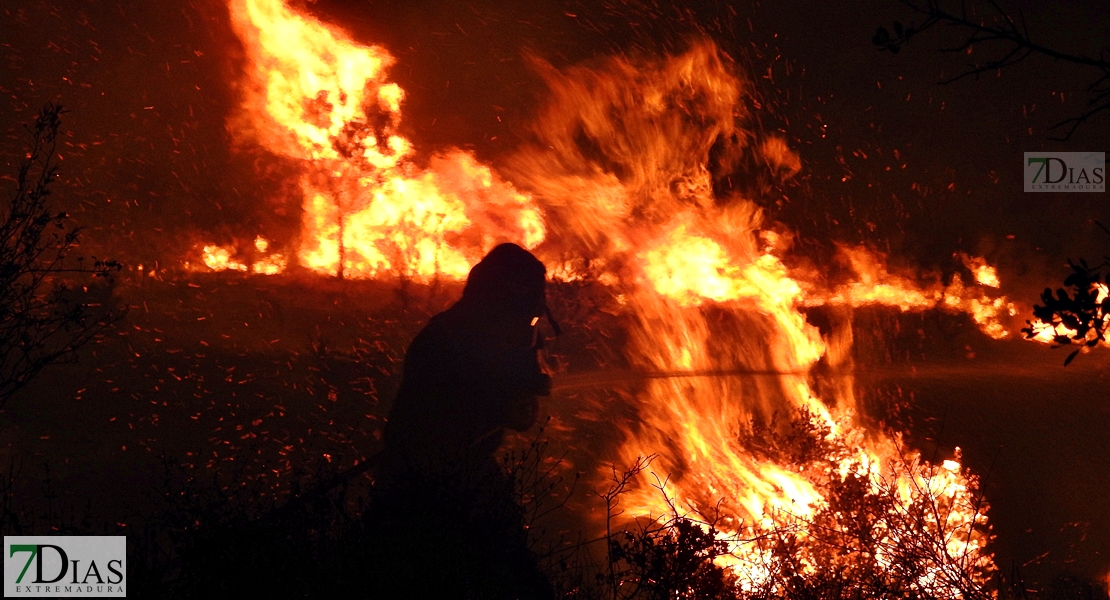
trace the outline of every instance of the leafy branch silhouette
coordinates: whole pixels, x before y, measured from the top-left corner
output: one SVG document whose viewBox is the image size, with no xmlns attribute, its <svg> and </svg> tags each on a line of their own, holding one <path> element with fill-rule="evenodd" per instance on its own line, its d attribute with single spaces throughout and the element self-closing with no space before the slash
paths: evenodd
<svg viewBox="0 0 1110 600">
<path fill-rule="evenodd" d="M 1035 338 L 1047 330 L 1053 331 L 1052 341 L 1060 346 L 1080 344 L 1080 348 L 1070 353 L 1063 364 L 1070 364 L 1083 348 L 1091 348 L 1106 341 L 1107 329 L 1110 325 L 1110 271 L 1103 272 L 1110 264 L 1110 257 L 1105 257 L 1101 264 L 1091 267 L 1083 258 L 1077 263 L 1069 262 L 1072 272 L 1065 278 L 1063 285 L 1071 289 L 1071 293 L 1061 287 L 1054 292 L 1050 287 L 1045 289 L 1041 297 L 1043 304 L 1034 306 L 1033 315 L 1040 322 L 1027 321 L 1028 327 L 1021 329 L 1027 339 Z M 1095 222 L 1099 227 L 1110 233 L 1101 223 Z"/>
</svg>

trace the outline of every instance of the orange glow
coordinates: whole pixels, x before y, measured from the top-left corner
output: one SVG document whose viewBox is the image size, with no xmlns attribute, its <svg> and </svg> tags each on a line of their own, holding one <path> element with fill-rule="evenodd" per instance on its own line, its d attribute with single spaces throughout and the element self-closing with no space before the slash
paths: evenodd
<svg viewBox="0 0 1110 600">
<path fill-rule="evenodd" d="M 277 253 L 267 253 L 271 243 L 259 235 L 254 241 L 253 246 L 257 253 L 253 261 L 246 261 L 234 246 L 205 245 L 199 251 L 204 268 L 186 263 L 186 268 L 193 270 L 232 271 L 247 272 L 266 275 L 271 275 L 283 272 L 287 266 L 287 261 L 283 254 Z"/>
<path fill-rule="evenodd" d="M 635 391 L 636 422 L 624 424 L 616 464 L 633 464 L 639 456 L 657 455 L 649 473 L 680 510 L 706 514 L 719 509 L 730 536 L 747 539 L 781 519 L 806 519 L 828 504 L 811 471 L 754 454 L 740 439 L 751 423 L 775 415 L 807 414 L 815 427 L 854 451 L 832 458 L 841 474 L 853 473 L 878 487 L 889 486 L 908 502 L 926 490 L 952 506 L 951 532 L 983 524 L 969 491 L 971 479 L 956 459 L 930 466 L 865 429 L 856 415 L 850 323 L 822 336 L 803 311 L 820 306 L 849 323 L 852 309 L 876 304 L 918 311 L 937 309 L 968 313 L 989 336 L 1006 337 L 1000 318 L 1015 310 L 1006 298 L 954 278 L 948 286 L 890 273 L 879 255 L 861 248 L 840 248 L 855 278 L 832 288 L 813 268 L 790 267 L 790 236 L 765 226 L 759 205 L 746 197 L 715 198 L 713 174 L 756 162 L 777 178 L 790 178 L 805 169 L 801 159 L 780 136 L 758 136 L 734 64 L 710 42 L 696 43 L 684 54 L 653 61 L 616 58 L 563 70 L 535 61 L 550 93 L 531 125 L 535 141 L 507 160 L 506 180 L 462 149 L 424 156 L 399 132 L 404 91 L 386 78 L 393 59 L 383 48 L 357 43 L 340 30 L 291 9 L 278 0 L 231 0 L 232 23 L 245 48 L 250 69 L 242 109 L 230 124 L 235 133 L 298 162 L 304 214 L 299 242 L 287 259 L 257 237 L 248 262 L 232 248 L 204 246 L 204 264 L 211 268 L 278 274 L 292 262 L 322 274 L 367 278 L 393 274 L 427 280 L 438 275 L 460 280 L 493 245 L 506 240 L 559 253 L 560 262 L 548 261 L 555 279 L 593 282 L 609 287 L 628 327 L 627 359 L 638 371 L 736 373 L 731 376 L 650 379 Z M 656 487 L 642 484 L 621 497 L 630 517 L 666 515 L 672 507 Z M 724 562 L 754 587 L 768 576 L 753 545 L 738 544 Z M 984 533 L 955 548 L 976 565 L 991 565 Z M 820 390 L 810 371 L 823 360 L 840 378 Z M 969 267 L 982 286 L 997 287 L 997 274 L 985 264 Z"/>
<path fill-rule="evenodd" d="M 251 271 L 256 274 L 271 275 L 277 274 L 283 272 L 287 266 L 287 262 L 283 255 L 279 254 L 268 256 L 252 264 Z"/>
<path fill-rule="evenodd" d="M 856 277 L 851 282 L 824 291 L 819 274 L 787 266 L 788 238 L 763 227 L 760 208 L 741 197 L 722 203 L 713 198 L 710 150 L 724 138 L 737 145 L 717 154 L 740 156 L 750 135 L 750 117 L 740 100 L 744 85 L 715 46 L 703 42 L 684 54 L 653 62 L 614 58 L 592 68 L 574 67 L 561 71 L 539 63 L 551 98 L 531 127 L 539 142 L 522 150 L 510 164 L 513 180 L 533 192 L 553 223 L 565 224 L 555 241 L 585 258 L 556 269 L 568 279 L 590 278 L 609 286 L 631 322 L 628 355 L 635 368 L 648 372 L 737 373 L 733 376 L 651 378 L 637 391 L 635 424 L 627 426 L 616 465 L 634 464 L 640 456 L 655 455 L 645 483 L 621 496 L 628 515 L 666 516 L 673 506 L 686 513 L 719 515 L 727 538 L 755 539 L 764 526 L 811 517 L 828 502 L 815 484 L 816 474 L 753 455 L 740 441 L 746 425 L 758 419 L 804 411 L 827 436 L 857 451 L 835 458 L 842 473 L 855 473 L 879 487 L 892 486 L 906 503 L 927 491 L 954 509 L 942 533 L 983 525 L 985 517 L 974 508 L 967 479 L 957 459 L 932 467 L 865 432 L 856 420 L 849 333 L 835 332 L 825 337 L 805 319 L 804 308 L 823 305 L 847 314 L 852 308 L 877 304 L 908 310 L 942 309 L 966 312 L 997 336 L 1007 334 L 989 313 L 1010 309 L 1004 297 L 992 301 L 979 287 L 925 285 L 888 273 L 879 256 L 863 249 L 841 248 Z M 755 544 L 737 543 L 723 559 L 754 590 L 769 576 Z M 772 137 L 756 147 L 776 176 L 789 177 L 804 168 L 799 157 L 781 140 Z M 983 535 L 952 536 L 949 551 L 983 567 L 992 564 Z M 819 394 L 808 373 L 823 358 L 849 377 Z"/>
<path fill-rule="evenodd" d="M 233 27 L 243 42 L 250 65 L 242 110 L 229 124 L 238 136 L 256 141 L 273 152 L 300 160 L 304 215 L 296 261 L 314 271 L 348 277 L 373 277 L 387 273 L 425 280 L 440 274 L 460 280 L 483 254 L 499 242 L 511 241 L 533 249 L 546 238 L 543 214 L 527 195 L 520 193 L 466 151 L 450 150 L 420 159 L 428 166 L 420 167 L 416 147 L 399 133 L 404 91 L 386 77 L 394 58 L 383 48 L 357 43 L 344 32 L 286 6 L 281 0 L 230 0 Z M 286 260 L 270 260 L 253 272 L 274 273 L 285 270 Z"/>
<path fill-rule="evenodd" d="M 204 263 L 209 269 L 219 271 L 225 270 L 244 271 L 248 270 L 246 265 L 231 258 L 235 249 L 211 245 L 205 245 L 202 250 L 203 255 L 202 259 Z"/>
<path fill-rule="evenodd" d="M 1034 334 L 1029 340 L 1049 344 L 1056 344 L 1056 338 L 1062 336 L 1073 340 L 1078 335 L 1078 331 L 1058 322 L 1054 325 L 1034 318 L 1029 324 Z M 1095 304 L 1100 305 L 1110 294 L 1110 287 L 1102 283 L 1094 285 L 1093 289 L 1097 289 L 1095 296 Z M 1095 339 L 1097 332 L 1092 328 L 1088 333 L 1088 339 Z M 1102 341 L 1101 345 L 1110 347 L 1110 341 Z M 1096 314 L 1102 316 L 1101 307 Z M 1087 347 L 1082 349 L 1086 351 Z"/>
<path fill-rule="evenodd" d="M 791 177 L 796 174 L 801 170 L 801 161 L 797 154 L 790 150 L 785 141 L 777 137 L 769 137 L 763 144 L 761 148 L 761 152 L 764 158 L 773 169 L 777 170 L 781 170 L 786 177 Z"/>
<path fill-rule="evenodd" d="M 658 246 L 643 253 L 644 273 L 658 294 L 676 299 L 683 306 L 700 304 L 703 300 L 724 301 L 739 297 L 737 268 L 731 265 L 721 246 L 712 240 L 704 237 L 689 235 L 685 226 L 679 226 Z"/>
<path fill-rule="evenodd" d="M 1017 307 L 1004 296 L 995 295 L 977 286 L 965 286 L 959 274 L 954 274 L 949 285 L 944 286 L 939 283 L 920 285 L 909 278 L 888 273 L 880 257 L 862 248 L 841 247 L 840 251 L 857 275 L 858 280 L 836 287 L 829 296 L 815 295 L 805 301 L 810 307 L 825 304 L 858 307 L 872 305 L 883 305 L 897 307 L 902 311 L 938 309 L 968 314 L 984 334 L 996 339 L 1005 339 L 1011 334 L 1002 321 L 1017 314 Z M 999 285 L 994 269 L 980 259 L 978 265 L 968 265 L 979 279 L 986 279 L 988 288 Z M 983 273 L 993 276 L 993 281 Z"/>
<path fill-rule="evenodd" d="M 986 262 L 984 258 L 969 256 L 965 254 L 960 254 L 960 257 L 965 265 L 973 274 L 977 282 L 982 285 L 994 288 L 998 288 L 1001 284 L 997 274 L 997 270 Z"/>
</svg>

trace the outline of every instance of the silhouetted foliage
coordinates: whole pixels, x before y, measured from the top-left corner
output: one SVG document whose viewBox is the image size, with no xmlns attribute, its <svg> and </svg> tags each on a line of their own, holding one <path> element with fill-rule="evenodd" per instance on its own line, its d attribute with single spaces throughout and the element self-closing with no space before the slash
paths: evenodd
<svg viewBox="0 0 1110 600">
<path fill-rule="evenodd" d="M 1106 332 L 1110 322 L 1110 297 L 1105 293 L 1110 282 L 1110 271 L 1103 276 L 1102 270 L 1110 265 L 1107 261 L 1093 268 L 1081 258 L 1078 264 L 1068 261 L 1073 272 L 1064 279 L 1064 285 L 1072 290 L 1070 294 L 1063 288 L 1056 289 L 1055 295 L 1049 287 L 1045 289 L 1041 297 L 1043 305 L 1034 305 L 1033 314 L 1041 323 L 1026 322 L 1030 325 L 1022 330 L 1028 338 L 1034 338 L 1047 328 L 1053 330 L 1053 342 L 1062 346 L 1077 343 L 1088 349 L 1106 341 Z M 1065 365 L 1069 364 L 1083 348 L 1070 353 L 1065 360 Z"/>
<path fill-rule="evenodd" d="M 729 554 L 729 544 L 721 538 L 716 528 L 688 518 L 678 517 L 664 523 L 656 523 L 637 532 L 625 531 L 610 540 L 610 559 L 623 563 L 626 567 L 621 573 L 622 584 L 629 593 L 628 597 L 661 600 L 673 598 L 695 598 L 709 600 L 733 600 L 741 597 L 735 583 L 736 578 L 713 560 Z"/>
<path fill-rule="evenodd" d="M 473 558 L 451 542 L 470 533 L 450 501 L 467 491 L 454 488 L 481 484 L 448 478 L 433 482 L 411 482 L 436 489 L 444 502 L 430 507 L 440 518 L 420 525 L 406 521 L 411 509 L 376 516 L 363 479 L 284 509 L 264 483 L 232 464 L 214 469 L 203 478 L 167 458 L 154 509 L 123 523 L 98 523 L 60 498 L 46 473 L 32 508 L 13 505 L 13 483 L 30 480 L 16 468 L 0 474 L 0 519 L 3 534 L 128 535 L 128 593 L 135 597 L 184 598 L 304 597 L 425 598 L 416 590 L 391 587 L 390 578 L 401 568 L 433 582 L 457 575 Z M 558 561 L 546 561 L 543 575 L 558 583 L 556 597 L 571 600 L 707 599 L 714 600 L 836 600 L 976 598 L 1007 600 L 1075 600 L 1105 597 L 1105 585 L 1064 574 L 1037 590 L 1018 574 L 982 585 L 952 575 L 971 571 L 965 556 L 944 550 L 953 539 L 941 536 L 928 522 L 945 518 L 945 502 L 930 490 L 927 478 L 910 504 L 852 473 L 829 484 L 830 505 L 808 520 L 779 514 L 774 525 L 745 540 L 723 532 L 711 518 L 673 513 L 657 520 L 641 520 L 568 548 L 571 552 L 602 543 L 607 556 L 592 564 L 584 552 L 572 557 L 565 546 Z M 500 517 L 511 529 L 493 535 L 517 536 L 521 511 L 530 529 L 553 479 L 543 443 L 536 443 L 503 465 L 516 484 L 518 510 Z M 452 599 L 528 597 L 508 594 L 499 581 L 475 577 L 453 595 L 433 596 Z M 620 516 L 620 496 L 649 463 L 650 456 L 614 478 L 613 486 L 602 497 L 613 521 Z M 759 576 L 743 581 L 726 565 L 736 551 L 755 548 L 760 559 Z M 311 489 L 314 481 L 327 481 L 335 476 L 335 464 L 322 463 L 289 472 L 289 480 Z M 381 518 L 407 541 L 401 545 L 380 545 Z M 896 533 L 896 545 L 880 545 L 878 533 Z M 430 522 L 442 528 L 419 529 Z M 937 552 L 944 554 L 938 572 Z M 904 516 L 890 519 L 891 510 Z M 918 463 L 918 474 L 928 472 Z"/>
<path fill-rule="evenodd" d="M 1061 140 L 1067 140 L 1086 121 L 1097 114 L 1110 110 L 1110 61 L 1105 58 L 1108 48 L 1099 49 L 1102 55 L 1098 58 L 1068 53 L 1041 45 L 1033 41 L 1024 18 L 1019 15 L 1016 19 L 995 0 L 983 2 L 961 2 L 950 11 L 941 0 L 927 0 L 923 3 L 912 0 L 899 0 L 903 4 L 925 19 L 918 25 L 905 26 L 896 20 L 893 24 L 893 35 L 884 26 L 877 29 L 872 41 L 879 50 L 896 53 L 913 38 L 939 25 L 946 25 L 966 32 L 966 36 L 959 45 L 948 48 L 942 48 L 942 52 L 971 54 L 970 50 L 978 44 L 1001 48 L 999 52 L 987 59 L 968 64 L 964 72 L 941 82 L 947 83 L 1012 66 L 1035 54 L 1090 68 L 1098 72 L 1087 88 L 1087 111 L 1058 123 L 1052 128 L 1066 130 Z"/>
<path fill-rule="evenodd" d="M 54 212 L 48 202 L 58 169 L 56 149 L 62 106 L 47 104 L 29 128 L 31 141 L 14 179 L 15 188 L 0 218 L 0 407 L 48 365 L 75 357 L 76 351 L 122 315 L 112 306 L 111 291 L 107 285 L 82 285 L 77 282 L 90 278 L 110 280 L 110 275 L 122 267 L 117 261 L 86 260 L 72 255 L 78 246 L 80 228 L 73 226 L 66 212 Z"/>
</svg>

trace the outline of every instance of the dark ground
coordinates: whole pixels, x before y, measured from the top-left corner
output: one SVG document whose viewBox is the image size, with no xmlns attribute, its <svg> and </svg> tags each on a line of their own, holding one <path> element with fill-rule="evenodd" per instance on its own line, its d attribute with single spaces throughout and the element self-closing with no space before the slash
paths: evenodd
<svg viewBox="0 0 1110 600">
<path fill-rule="evenodd" d="M 1090 577 L 1105 576 L 1110 559 L 1110 496 L 1107 492 L 1110 474 L 1110 411 L 1106 391 L 1110 363 L 1105 355 L 1094 357 L 1086 364 L 1061 367 L 1061 353 L 1011 343 L 999 348 L 995 357 L 971 361 L 957 372 L 944 373 L 951 365 L 922 364 L 920 375 L 895 379 L 916 401 L 915 411 L 943 427 L 939 440 L 942 447 L 958 445 L 964 449 L 965 464 L 982 476 L 991 505 L 990 516 L 998 538 L 999 566 L 1005 569 L 1016 563 L 1031 580 L 1044 581 L 1062 570 Z"/>
<path fill-rule="evenodd" d="M 1110 358 L 1103 350 L 1082 356 L 1066 368 L 1062 364 L 1066 351 L 1023 341 L 998 341 L 981 338 L 968 340 L 963 357 L 935 347 L 912 362 L 913 372 L 862 374 L 860 388 L 897 389 L 909 403 L 908 413 L 915 423 L 908 436 L 927 458 L 935 451 L 943 458 L 956 445 L 963 450 L 964 464 L 981 477 L 990 505 L 990 519 L 996 535 L 997 565 L 1006 571 L 1016 565 L 1030 581 L 1046 582 L 1062 572 L 1102 579 L 1110 567 L 1110 435 L 1110 410 L 1106 390 L 1110 377 Z"/>
<path fill-rule="evenodd" d="M 1092 221 L 1110 221 L 1105 194 L 1022 194 L 1019 181 L 1023 150 L 1106 150 L 1110 119 L 1093 120 L 1068 143 L 1053 141 L 1049 127 L 1082 109 L 1088 72 L 1041 57 L 988 77 L 941 86 L 935 82 L 964 68 L 968 59 L 935 51 L 961 38 L 951 30 L 913 44 L 897 56 L 877 52 L 869 40 L 878 26 L 911 19 L 897 2 L 829 3 L 688 2 L 673 9 L 648 2 L 426 2 L 321 0 L 308 6 L 397 55 L 393 76 L 407 91 L 404 127 L 421 149 L 461 145 L 494 162 L 511 153 L 543 92 L 521 55 L 529 51 L 558 66 L 624 51 L 667 52 L 695 22 L 748 72 L 764 102 L 763 127 L 783 132 L 805 167 L 783 199 L 763 199 L 771 217 L 797 233 L 801 250 L 818 253 L 833 241 L 868 242 L 890 253 L 890 263 L 918 270 L 955 270 L 953 251 L 982 255 L 999 267 L 1005 294 L 1031 304 L 1044 286 L 1062 279 L 1066 258 L 1098 259 L 1110 245 Z M 158 481 L 160 452 L 188 467 L 235 466 L 288 490 L 283 474 L 327 457 L 346 465 L 371 453 L 404 347 L 426 318 L 451 296 L 413 289 L 406 307 L 392 284 L 200 275 L 120 286 L 132 309 L 126 321 L 73 365 L 54 367 L 0 413 L 0 445 L 23 462 L 24 493 L 34 496 L 46 462 L 65 498 L 123 522 L 147 509 L 143 493 Z M 225 121 L 239 100 L 234 89 L 244 62 L 220 0 L 169 3 L 23 0 L 0 6 L 2 157 L 8 173 L 25 137 L 20 127 L 47 100 L 68 106 L 59 199 L 85 229 L 84 250 L 136 264 L 180 265 L 199 242 L 249 240 L 261 232 L 280 246 L 294 239 L 301 197 L 283 181 L 281 161 L 234 143 Z M 928 453 L 936 437 L 942 454 L 959 444 L 971 469 L 986 476 L 1002 567 L 1016 563 L 1040 580 L 1066 569 L 1102 578 L 1110 568 L 1110 417 L 1104 381 L 1110 359 L 1098 351 L 1062 368 L 1064 353 L 1021 341 L 990 342 L 956 318 L 881 313 L 857 320 L 857 363 L 876 372 L 860 376 L 859 391 L 876 413 L 903 402 L 908 434 Z M 1069 3 L 1015 2 L 1037 39 L 1077 53 L 1095 53 L 1104 45 L 1110 14 L 1102 0 Z M 621 362 L 598 329 L 568 333 L 572 373 Z M 578 444 L 583 455 L 604 456 L 614 441 L 601 426 Z M 874 342 L 897 323 L 925 334 Z M 561 415 L 575 413 L 575 398 L 555 396 L 548 403 Z M 613 404 L 597 419 L 627 417 Z"/>
<path fill-rule="evenodd" d="M 252 484 L 279 497 L 322 460 L 344 467 L 377 451 L 379 427 L 396 383 L 403 349 L 429 314 L 443 306 L 457 290 L 412 286 L 402 295 L 395 284 L 257 277 L 192 275 L 176 280 L 121 285 L 121 293 L 133 308 L 123 324 L 83 354 L 78 364 L 53 367 L 4 409 L 3 455 L 23 462 L 18 498 L 41 503 L 41 481 L 49 475 L 62 504 L 113 523 L 141 522 L 157 504 L 152 495 L 163 475 L 162 454 L 202 480 L 219 471 L 231 486 Z M 1104 395 L 1110 357 L 1096 351 L 1063 368 L 1064 353 L 1031 342 L 988 340 L 962 317 L 939 314 L 902 315 L 884 309 L 860 311 L 856 319 L 858 392 L 871 416 L 896 415 L 925 457 L 948 458 L 954 446 L 962 447 L 965 465 L 984 478 L 1000 567 L 1018 565 L 1033 586 L 1067 572 L 1090 578 L 1103 576 L 1110 561 L 1110 496 L 1104 492 L 1110 477 L 1110 407 Z M 576 469 L 591 473 L 614 456 L 620 424 L 635 413 L 612 392 L 580 389 L 557 393 L 545 401 L 543 411 L 554 416 L 545 435 Z M 560 285 L 553 292 L 567 307 L 567 332 L 554 348 L 569 375 L 620 367 L 618 319 L 588 309 L 590 290 Z M 585 480 L 570 505 L 580 511 L 597 511 Z M 883 341 L 870 332 L 894 330 L 911 332 Z M 565 520 L 551 524 L 552 531 L 574 525 Z"/>
</svg>

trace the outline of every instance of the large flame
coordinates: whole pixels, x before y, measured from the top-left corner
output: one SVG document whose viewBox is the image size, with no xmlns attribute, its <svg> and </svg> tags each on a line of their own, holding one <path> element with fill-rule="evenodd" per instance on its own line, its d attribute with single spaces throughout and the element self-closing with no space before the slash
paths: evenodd
<svg viewBox="0 0 1110 600">
<path fill-rule="evenodd" d="M 462 279 L 476 261 L 496 243 L 509 240 L 533 249 L 546 237 L 542 214 L 532 200 L 498 177 L 471 154 L 457 149 L 434 154 L 420 168 L 414 145 L 399 133 L 404 90 L 386 78 L 393 58 L 384 48 L 359 44 L 338 29 L 290 9 L 280 0 L 231 0 L 230 9 L 233 25 L 244 45 L 249 63 L 242 110 L 230 123 L 237 135 L 249 138 L 280 155 L 300 160 L 304 218 L 296 255 L 300 265 L 316 271 L 350 277 L 372 277 L 388 273 L 424 279 L 439 275 Z M 204 250 L 208 267 L 248 270 L 244 262 L 233 260 L 234 249 L 211 246 Z M 252 265 L 253 272 L 271 273 L 283 270 L 284 260 L 269 259 L 262 266 Z"/>
<path fill-rule="evenodd" d="M 637 392 L 638 423 L 626 425 L 618 463 L 630 464 L 648 453 L 658 457 L 651 467 L 667 493 L 642 485 L 622 500 L 631 515 L 662 515 L 675 506 L 695 512 L 723 511 L 721 523 L 738 537 L 782 514 L 805 519 L 829 502 L 805 471 L 754 455 L 740 440 L 747 424 L 777 414 L 807 414 L 828 436 L 855 451 L 834 458 L 842 470 L 894 485 L 908 499 L 924 490 L 947 499 L 954 514 L 943 526 L 953 530 L 981 525 L 983 516 L 972 504 L 968 480 L 957 461 L 909 472 L 895 467 L 906 455 L 858 423 L 851 379 L 851 308 L 877 304 L 918 311 L 936 309 L 965 312 L 994 338 L 1008 335 L 999 319 L 1015 311 L 1007 299 L 985 288 L 998 288 L 997 274 L 981 259 L 964 257 L 978 286 L 954 277 L 949 284 L 918 285 L 913 278 L 889 273 L 879 255 L 861 248 L 840 248 L 855 280 L 833 286 L 814 270 L 789 267 L 788 244 L 768 226 L 751 198 L 716 198 L 713 178 L 759 167 L 772 177 L 792 177 L 803 163 L 780 136 L 758 134 L 742 98 L 745 86 L 726 56 L 710 43 L 694 43 L 687 52 L 660 61 L 617 58 L 563 70 L 535 61 L 551 91 L 532 125 L 537 143 L 519 150 L 510 164 L 512 185 L 463 150 L 440 152 L 418 165 L 415 146 L 398 132 L 404 91 L 385 77 L 393 59 L 383 48 L 355 43 L 344 32 L 287 8 L 280 0 L 230 0 L 233 22 L 250 64 L 242 111 L 231 123 L 236 132 L 299 162 L 304 215 L 296 259 L 305 268 L 341 276 L 373 277 L 388 273 L 427 278 L 440 274 L 460 279 L 493 244 L 512 240 L 533 249 L 547 238 L 548 248 L 580 259 L 552 269 L 562 279 L 590 278 L 614 291 L 630 323 L 629 360 L 641 371 L 707 373 L 718 375 L 651 379 Z M 269 273 L 282 271 L 288 261 L 259 237 L 251 261 L 217 245 L 204 247 L 204 262 L 209 268 Z M 753 586 L 762 577 L 758 557 L 738 546 L 730 562 Z M 840 317 L 839 328 L 823 336 L 803 312 L 820 307 Z M 971 564 L 989 565 L 984 534 L 962 540 Z M 812 371 L 823 362 L 838 380 L 816 390 Z"/>
<path fill-rule="evenodd" d="M 559 71 L 541 64 L 552 98 L 532 125 L 539 142 L 521 152 L 514 163 L 513 180 L 533 192 L 548 212 L 554 239 L 584 254 L 598 281 L 611 285 L 633 322 L 628 351 L 634 366 L 646 372 L 686 371 L 696 376 L 649 379 L 637 396 L 638 423 L 627 425 L 618 463 L 633 464 L 644 455 L 657 456 L 650 468 L 658 486 L 644 485 L 628 493 L 622 504 L 631 514 L 662 516 L 677 508 L 701 515 L 714 514 L 736 538 L 751 537 L 750 527 L 770 526 L 778 514 L 806 520 L 827 502 L 806 472 L 753 455 L 741 441 L 746 424 L 776 414 L 806 414 L 831 438 L 857 450 L 838 458 L 840 471 L 865 473 L 876 486 L 889 481 L 907 501 L 924 490 L 956 507 L 945 527 L 964 530 L 972 538 L 949 548 L 979 567 L 991 564 L 983 535 L 973 536 L 968 528 L 983 524 L 958 461 L 914 471 L 896 468 L 908 458 L 890 442 L 876 441 L 857 423 L 851 382 L 850 336 L 841 331 L 824 338 L 801 310 L 819 306 L 848 315 L 852 307 L 880 304 L 907 310 L 945 309 L 969 313 L 988 334 L 1001 338 L 1008 334 L 998 319 L 1014 310 L 1008 300 L 954 278 L 950 284 L 919 286 L 910 279 L 889 274 L 878 256 L 858 247 L 840 249 L 857 278 L 827 290 L 816 272 L 788 268 L 782 237 L 764 226 L 757 204 L 743 197 L 715 198 L 713 175 L 753 163 L 786 177 L 798 171 L 802 162 L 777 136 L 758 141 L 740 98 L 745 86 L 713 44 L 701 42 L 679 56 L 648 62 L 615 57 L 602 64 Z M 750 585 L 761 586 L 761 558 L 753 548 L 737 546 L 729 561 Z M 822 359 L 843 378 L 820 399 L 809 375 Z M 978 282 L 991 286 L 985 263 L 970 265 Z"/>
</svg>

